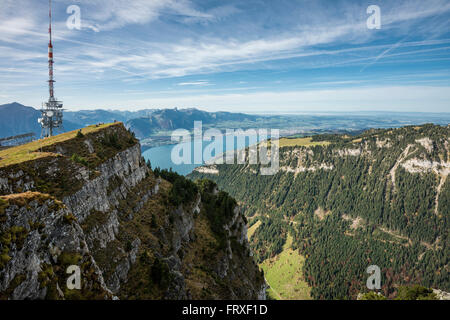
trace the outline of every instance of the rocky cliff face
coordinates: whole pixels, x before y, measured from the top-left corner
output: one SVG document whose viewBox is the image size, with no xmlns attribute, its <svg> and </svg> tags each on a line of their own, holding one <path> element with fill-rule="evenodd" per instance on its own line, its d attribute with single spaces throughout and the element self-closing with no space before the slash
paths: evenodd
<svg viewBox="0 0 450 320">
<path fill-rule="evenodd" d="M 164 179 L 155 176 L 142 159 L 138 142 L 120 123 L 71 136 L 66 139 L 54 137 L 55 141 L 35 151 L 38 155 L 35 159 L 1 166 L 0 160 L 0 299 L 201 299 L 205 298 L 224 299 L 261 299 L 265 297 L 263 276 L 252 259 L 246 236 L 245 219 L 237 206 L 233 208 L 234 215 L 221 226 L 225 238 L 219 237 L 211 227 L 209 205 L 218 195 L 211 192 L 206 203 L 199 191 L 193 199 L 173 204 L 173 185 Z M 81 289 L 68 289 L 68 266 L 80 267 Z"/>
</svg>

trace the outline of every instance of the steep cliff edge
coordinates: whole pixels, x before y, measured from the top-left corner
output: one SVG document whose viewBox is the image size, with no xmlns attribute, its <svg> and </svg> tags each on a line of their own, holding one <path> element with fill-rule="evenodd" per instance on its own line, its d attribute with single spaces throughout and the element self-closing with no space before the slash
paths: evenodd
<svg viewBox="0 0 450 320">
<path fill-rule="evenodd" d="M 171 173 L 154 173 L 141 158 L 139 141 L 119 123 L 84 128 L 81 132 L 71 132 L 15 148 L 0 151 L 0 298 L 7 299 L 251 299 L 265 299 L 265 285 L 263 276 L 254 262 L 246 239 L 246 221 L 235 201 L 206 181 L 193 183 Z M 79 266 L 81 273 L 81 289 L 68 289 L 68 266 Z"/>
</svg>

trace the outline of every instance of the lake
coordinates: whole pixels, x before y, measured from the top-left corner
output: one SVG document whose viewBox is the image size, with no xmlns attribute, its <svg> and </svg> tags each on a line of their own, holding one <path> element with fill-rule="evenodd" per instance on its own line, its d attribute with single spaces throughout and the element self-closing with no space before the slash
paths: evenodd
<svg viewBox="0 0 450 320">
<path fill-rule="evenodd" d="M 171 154 L 173 149 L 176 145 L 165 145 L 156 147 L 146 150 L 143 154 L 144 160 L 150 160 L 152 168 L 160 167 L 162 169 L 168 169 L 172 168 L 172 170 L 182 175 L 187 175 L 193 171 L 196 168 L 202 165 L 207 161 L 222 153 L 229 151 L 242 149 L 247 147 L 255 141 L 261 142 L 263 140 L 261 136 L 247 136 L 245 140 L 234 138 L 234 143 L 226 143 L 226 137 L 224 134 L 223 139 L 223 150 L 222 150 L 216 154 L 213 151 L 211 155 L 204 155 L 202 164 L 193 164 L 193 155 L 190 164 L 181 163 L 183 164 L 175 164 L 172 160 Z M 177 145 L 180 147 L 191 148 L 191 154 L 193 154 L 194 146 L 194 142 L 187 142 Z M 202 145 L 202 153 L 213 142 L 203 140 Z"/>
</svg>

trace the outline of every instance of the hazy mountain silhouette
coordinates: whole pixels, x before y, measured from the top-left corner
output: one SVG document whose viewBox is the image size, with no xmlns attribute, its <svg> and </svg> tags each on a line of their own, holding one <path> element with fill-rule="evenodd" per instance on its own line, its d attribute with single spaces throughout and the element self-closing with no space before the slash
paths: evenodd
<svg viewBox="0 0 450 320">
<path fill-rule="evenodd" d="M 41 128 L 37 120 L 41 115 L 40 111 L 32 107 L 26 106 L 16 102 L 8 104 L 0 105 L 0 137 L 5 137 L 28 133 L 35 133 L 37 138 L 41 136 Z M 69 121 L 65 120 L 64 125 L 63 132 L 77 129 L 84 126 L 78 125 Z"/>
<path fill-rule="evenodd" d="M 143 138 L 162 130 L 188 129 L 192 129 L 194 121 L 202 121 L 203 124 L 210 124 L 219 123 L 225 121 L 254 121 L 261 116 L 250 115 L 241 113 L 219 112 L 208 112 L 199 110 L 194 108 L 186 109 L 174 109 L 161 109 L 155 110 L 146 117 L 141 117 L 129 120 L 126 124 L 128 128 L 135 132 L 137 137 Z"/>
</svg>

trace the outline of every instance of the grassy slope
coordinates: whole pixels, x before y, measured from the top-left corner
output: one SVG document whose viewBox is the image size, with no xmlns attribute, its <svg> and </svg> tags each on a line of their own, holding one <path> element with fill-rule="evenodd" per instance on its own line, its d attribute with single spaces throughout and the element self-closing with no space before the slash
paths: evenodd
<svg viewBox="0 0 450 320">
<path fill-rule="evenodd" d="M 58 156 L 57 154 L 48 152 L 40 152 L 39 149 L 75 138 L 79 130 L 73 131 L 61 134 L 55 136 L 34 141 L 33 142 L 0 151 L 0 167 L 6 167 L 6 166 L 23 162 L 37 159 L 49 156 Z M 114 123 L 99 125 L 98 126 L 94 125 L 86 127 L 81 130 L 84 135 L 95 132 L 113 125 L 120 125 L 119 121 L 118 123 Z"/>
<path fill-rule="evenodd" d="M 281 138 L 280 141 L 279 148 L 283 147 L 300 146 L 306 146 L 327 145 L 331 143 L 326 141 L 312 142 L 312 137 L 307 137 L 305 138 Z"/>
<path fill-rule="evenodd" d="M 258 221 L 254 224 L 249 228 L 248 227 L 247 236 L 249 240 L 250 240 L 253 235 L 257 229 L 261 224 L 261 221 Z"/>
<path fill-rule="evenodd" d="M 312 141 L 312 137 L 293 138 L 285 137 L 284 137 L 278 140 L 278 146 L 279 148 L 286 147 L 310 147 L 319 145 L 324 146 L 330 145 L 330 141 Z M 262 146 L 270 147 L 271 145 L 270 140 L 267 144 L 265 141 L 260 143 L 261 147 Z"/>
<path fill-rule="evenodd" d="M 271 299 L 282 300 L 307 300 L 311 299 L 310 294 L 310 289 L 304 279 L 302 269 L 306 259 L 297 252 L 291 249 L 292 239 L 289 235 L 286 243 L 281 253 L 275 257 L 264 261 L 260 266 L 264 270 L 266 279 L 270 286 L 268 290 L 268 294 Z M 305 138 L 281 138 L 279 142 L 279 147 L 327 145 L 331 143 L 327 141 L 317 142 L 313 142 L 311 137 Z M 259 221 L 247 230 L 248 240 L 252 237 L 258 227 L 262 223 Z"/>
<path fill-rule="evenodd" d="M 298 251 L 291 250 L 292 238 L 289 234 L 288 238 L 282 252 L 275 257 L 264 261 L 260 266 L 264 271 L 266 280 L 270 286 L 268 292 L 269 298 L 279 300 L 307 300 L 311 299 L 310 294 L 310 289 L 303 277 L 303 273 L 302 271 L 305 260 L 305 258 L 298 253 Z"/>
</svg>

